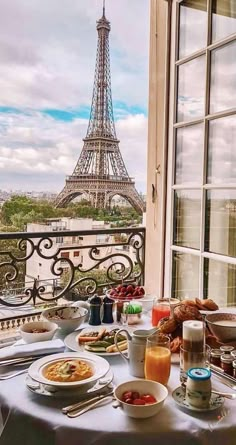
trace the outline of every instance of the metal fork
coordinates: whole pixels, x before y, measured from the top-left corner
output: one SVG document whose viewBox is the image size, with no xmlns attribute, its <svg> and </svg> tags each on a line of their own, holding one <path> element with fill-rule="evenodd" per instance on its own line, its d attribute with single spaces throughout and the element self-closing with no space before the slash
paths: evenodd
<svg viewBox="0 0 236 445">
<path fill-rule="evenodd" d="M 67 412 L 67 416 L 71 418 L 74 418 L 79 416 L 87 412 L 91 409 L 95 408 L 97 406 L 102 402 L 109 399 L 109 398 L 113 398 L 113 393 L 108 395 L 107 395 L 101 398 L 95 402 L 94 403 L 90 403 L 88 406 L 83 409 L 79 408 L 80 409 L 71 412 Z"/>
</svg>

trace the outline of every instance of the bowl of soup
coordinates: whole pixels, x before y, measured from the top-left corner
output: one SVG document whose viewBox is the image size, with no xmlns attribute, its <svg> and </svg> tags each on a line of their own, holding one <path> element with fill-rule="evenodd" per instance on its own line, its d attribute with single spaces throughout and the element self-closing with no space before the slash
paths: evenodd
<svg viewBox="0 0 236 445">
<path fill-rule="evenodd" d="M 210 314 L 206 316 L 206 321 L 209 328 L 212 334 L 218 338 L 223 343 L 236 340 L 236 313 L 217 313 L 213 314 Z"/>
</svg>

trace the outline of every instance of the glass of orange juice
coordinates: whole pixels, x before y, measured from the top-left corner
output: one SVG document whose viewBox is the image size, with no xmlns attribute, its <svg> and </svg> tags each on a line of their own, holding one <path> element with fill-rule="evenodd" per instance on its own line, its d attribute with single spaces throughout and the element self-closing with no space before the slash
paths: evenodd
<svg viewBox="0 0 236 445">
<path fill-rule="evenodd" d="M 170 341 L 169 337 L 165 335 L 156 334 L 147 338 L 146 348 L 145 355 L 145 378 L 147 379 L 156 381 L 164 385 L 167 385 L 170 373 L 171 363 Z"/>
<path fill-rule="evenodd" d="M 154 327 L 158 326 L 158 324 L 161 319 L 170 315 L 170 299 L 166 298 L 162 298 L 158 299 L 155 299 L 153 303 L 152 312 L 152 326 Z"/>
</svg>

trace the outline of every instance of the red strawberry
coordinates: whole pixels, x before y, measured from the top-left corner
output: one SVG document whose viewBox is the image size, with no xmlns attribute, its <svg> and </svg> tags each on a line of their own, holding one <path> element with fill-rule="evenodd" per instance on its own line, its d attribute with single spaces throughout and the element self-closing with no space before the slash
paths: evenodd
<svg viewBox="0 0 236 445">
<path fill-rule="evenodd" d="M 137 399 L 133 400 L 133 405 L 145 405 L 145 401 L 141 399 Z"/>
</svg>

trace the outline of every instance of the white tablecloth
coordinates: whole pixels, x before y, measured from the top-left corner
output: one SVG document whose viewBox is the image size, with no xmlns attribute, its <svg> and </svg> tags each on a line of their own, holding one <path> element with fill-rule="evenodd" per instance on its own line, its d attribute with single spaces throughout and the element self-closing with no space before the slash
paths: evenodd
<svg viewBox="0 0 236 445">
<path fill-rule="evenodd" d="M 119 409 L 113 409 L 111 403 L 99 407 L 75 419 L 71 419 L 61 413 L 61 408 L 69 404 L 68 400 L 61 400 L 39 396 L 30 392 L 26 387 L 24 374 L 7 381 L 0 381 L 0 445 L 150 445 L 236 445 L 236 401 L 225 400 L 224 406 L 219 410 L 209 413 L 192 413 L 181 410 L 174 401 L 171 395 L 173 390 L 179 386 L 179 366 L 172 364 L 170 380 L 168 385 L 169 395 L 160 413 L 150 419 L 133 419 L 128 417 Z M 122 357 L 116 356 L 107 358 L 114 372 L 114 383 L 117 384 L 134 378 L 129 375 L 128 366 Z M 213 379 L 213 386 L 224 391 L 232 392 L 230 389 Z"/>
</svg>

